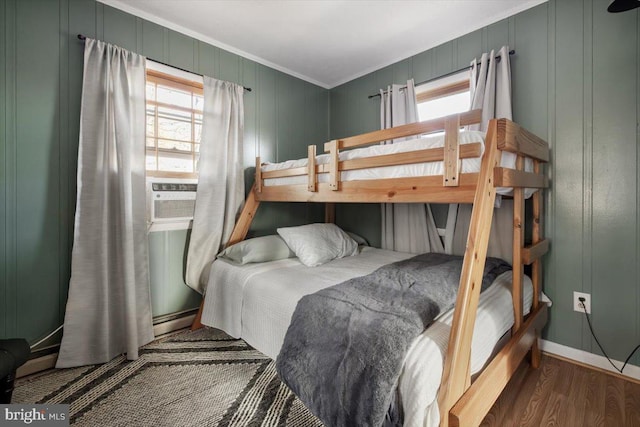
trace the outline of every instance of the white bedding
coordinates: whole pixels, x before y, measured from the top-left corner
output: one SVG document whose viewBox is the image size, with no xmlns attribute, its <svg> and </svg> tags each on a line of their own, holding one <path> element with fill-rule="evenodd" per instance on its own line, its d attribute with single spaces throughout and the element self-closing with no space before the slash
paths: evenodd
<svg viewBox="0 0 640 427">
<path fill-rule="evenodd" d="M 351 278 L 368 274 L 383 265 L 414 256 L 409 254 L 364 247 L 359 255 L 335 260 L 318 267 L 305 267 L 296 258 L 239 266 L 220 260 L 213 262 L 202 317 L 203 324 L 221 329 L 236 338 L 242 338 L 255 348 L 274 359 L 278 354 L 297 302 L 302 296 L 342 282 Z M 408 352 L 399 382 L 399 388 L 406 426 L 439 426 L 439 413 L 436 399 L 443 369 L 443 359 L 448 343 L 449 332 L 453 314 L 453 310 L 443 314 L 413 343 Z M 488 359 L 499 340 L 510 328 L 513 322 L 513 313 L 510 289 L 512 273 L 506 272 L 497 278 L 489 288 L 481 294 L 472 344 L 471 374 L 479 372 Z M 532 299 L 531 281 L 525 275 L 524 298 L 525 315 L 529 312 Z"/>
<path fill-rule="evenodd" d="M 369 180 L 439 175 L 443 175 L 443 161 L 371 168 L 347 171 L 341 172 L 341 181 Z M 340 161 L 366 157 L 443 147 L 444 143 L 444 134 L 440 133 L 386 145 L 374 145 L 362 148 L 346 150 L 339 153 Z M 262 167 L 263 172 L 293 168 L 306 167 L 309 159 L 304 158 L 277 163 L 265 163 Z M 308 184 L 306 175 L 298 176 L 264 179 L 264 185 L 269 186 L 303 184 Z M 485 133 L 477 131 L 462 131 L 459 137 L 459 144 L 482 143 L 482 154 L 484 150 Z M 475 158 L 462 159 L 460 173 L 476 173 L 480 171 L 481 157 Z M 516 155 L 509 152 L 503 152 L 500 166 L 515 169 Z M 329 164 L 329 154 L 323 154 L 316 157 L 316 164 Z M 533 172 L 533 162 L 528 158 L 525 163 L 525 171 Z M 512 188 L 498 188 L 497 193 L 503 195 L 510 195 Z M 318 174 L 318 183 L 328 182 L 328 174 Z M 526 189 L 525 197 L 529 197 L 534 190 Z"/>
</svg>

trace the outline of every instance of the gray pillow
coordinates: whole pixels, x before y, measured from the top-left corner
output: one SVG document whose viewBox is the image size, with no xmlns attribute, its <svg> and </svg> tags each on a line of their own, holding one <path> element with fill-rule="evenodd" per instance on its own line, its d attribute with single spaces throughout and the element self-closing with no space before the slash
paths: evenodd
<svg viewBox="0 0 640 427">
<path fill-rule="evenodd" d="M 363 237 L 355 233 L 348 231 L 346 232 L 358 245 L 369 246 L 369 244 L 367 240 Z"/>
<path fill-rule="evenodd" d="M 334 259 L 358 254 L 358 244 L 344 231 L 334 224 L 311 224 L 295 227 L 278 228 L 277 231 L 298 258 L 304 265 L 312 267 L 321 265 Z"/>
<path fill-rule="evenodd" d="M 218 257 L 230 260 L 239 264 L 266 262 L 295 257 L 295 255 L 279 235 L 271 235 L 269 236 L 259 237 L 245 240 L 228 247 L 219 254 Z"/>
</svg>

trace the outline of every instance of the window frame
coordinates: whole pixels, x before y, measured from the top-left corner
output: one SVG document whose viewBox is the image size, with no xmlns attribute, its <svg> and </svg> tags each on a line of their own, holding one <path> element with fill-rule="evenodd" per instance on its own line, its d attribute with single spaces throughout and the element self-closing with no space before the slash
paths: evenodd
<svg viewBox="0 0 640 427">
<path fill-rule="evenodd" d="M 192 144 L 191 154 L 194 167 L 194 172 L 178 172 L 158 170 L 148 170 L 145 165 L 146 177 L 159 178 L 198 179 L 198 172 L 195 168 L 196 162 L 195 140 L 192 139 L 195 134 L 195 118 L 194 114 L 198 113 L 203 116 L 205 112 L 192 108 L 183 107 L 176 105 L 163 103 L 156 100 L 145 99 L 145 107 L 151 104 L 155 106 L 155 135 L 150 137 L 146 132 L 146 112 L 145 115 L 145 157 L 149 151 L 149 147 L 146 142 L 149 137 L 155 139 L 155 143 L 154 150 L 156 158 L 156 165 L 159 164 L 158 160 L 162 151 L 170 153 L 172 151 L 158 148 L 158 139 L 170 140 L 170 139 L 158 137 L 158 107 L 165 107 L 186 112 L 190 112 L 192 116 L 191 123 L 192 141 L 186 141 L 180 140 L 180 142 L 186 142 Z M 146 82 L 152 82 L 163 86 L 193 93 L 197 95 L 204 96 L 203 83 L 163 72 L 152 68 L 147 67 L 146 72 Z"/>
<path fill-rule="evenodd" d="M 466 70 L 465 70 L 427 82 L 416 86 L 416 102 L 419 112 L 419 105 L 432 101 L 470 91 L 471 87 L 471 77 L 470 72 Z M 468 108 L 470 108 L 471 101 L 470 99 Z"/>
</svg>

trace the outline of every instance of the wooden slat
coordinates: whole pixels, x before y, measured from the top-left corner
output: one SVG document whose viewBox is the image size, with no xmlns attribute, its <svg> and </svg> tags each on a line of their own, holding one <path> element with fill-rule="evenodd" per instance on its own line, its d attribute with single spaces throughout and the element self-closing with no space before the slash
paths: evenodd
<svg viewBox="0 0 640 427">
<path fill-rule="evenodd" d="M 459 165 L 460 152 L 459 145 L 460 116 L 456 116 L 446 120 L 445 123 L 444 159 L 444 167 L 443 186 L 454 187 L 458 185 Z"/>
<path fill-rule="evenodd" d="M 346 138 L 340 139 L 339 149 L 351 148 L 359 146 L 372 144 L 378 142 L 439 131 L 443 130 L 445 125 L 446 120 L 459 115 L 457 114 L 427 121 L 409 124 L 367 133 Z M 459 114 L 460 120 L 460 125 L 462 126 L 480 123 L 481 119 L 481 110 L 475 110 Z M 325 152 L 329 152 L 331 142 L 326 142 L 324 148 Z"/>
<path fill-rule="evenodd" d="M 512 297 L 514 313 L 514 323 L 512 327 L 512 333 L 515 333 L 521 326 L 523 319 L 523 302 L 522 298 L 523 294 L 524 268 L 522 261 L 522 251 L 524 247 L 525 208 L 524 195 L 524 188 L 514 188 L 513 193 L 513 226 L 512 259 L 513 274 L 512 283 Z M 524 169 L 525 157 L 518 155 L 516 161 L 516 173 L 520 173 Z"/>
<path fill-rule="evenodd" d="M 484 154 L 478 179 L 478 185 L 474 197 L 473 207 L 460 281 L 443 373 L 438 399 L 439 408 L 442 415 L 441 427 L 447 427 L 449 411 L 463 394 L 469 382 L 468 377 L 470 360 L 471 344 L 488 244 L 496 193 L 493 183 L 493 169 L 500 163 L 501 153 L 497 148 L 496 120 L 491 120 L 488 129 Z M 455 191 L 455 188 L 445 187 L 449 191 Z"/>
<path fill-rule="evenodd" d="M 351 181 L 341 182 L 341 191 L 335 191 L 326 183 L 318 183 L 317 192 L 309 192 L 306 185 L 264 186 L 262 192 L 256 195 L 259 201 L 320 202 L 355 203 L 412 203 L 416 202 L 433 203 L 471 203 L 474 199 L 475 189 L 477 182 L 478 174 L 460 174 L 460 187 L 442 187 L 442 175 L 425 177 Z"/>
<path fill-rule="evenodd" d="M 308 191 L 315 192 L 317 189 L 317 181 L 315 160 L 316 156 L 316 146 L 311 144 L 308 148 L 308 161 L 307 165 L 308 185 L 307 187 Z"/>
<path fill-rule="evenodd" d="M 267 171 L 262 172 L 262 179 L 270 179 L 287 177 L 296 176 L 302 176 L 308 174 L 308 167 L 298 167 L 296 168 L 292 168 Z"/>
<path fill-rule="evenodd" d="M 545 254 L 549 251 L 549 241 L 546 239 L 527 247 L 525 247 L 522 253 L 522 261 L 525 265 L 529 265 L 538 260 Z"/>
<path fill-rule="evenodd" d="M 344 171 L 389 166 L 393 166 L 432 162 L 444 160 L 444 148 L 441 147 L 393 154 L 373 156 L 369 157 L 340 161 L 338 163 L 338 171 Z M 309 171 L 308 167 L 300 167 L 262 172 L 262 178 L 267 179 L 307 175 Z M 481 157 L 482 152 L 482 143 L 471 143 L 460 146 L 460 159 Z M 316 174 L 329 173 L 330 169 L 330 164 L 320 164 L 315 166 Z"/>
<path fill-rule="evenodd" d="M 339 161 L 339 171 L 345 171 L 387 166 L 392 166 L 432 162 L 439 161 L 443 161 L 445 156 L 445 149 L 441 147 L 435 148 L 383 155 L 374 156 L 356 159 Z M 471 144 L 465 144 L 460 147 L 459 154 L 459 158 L 476 158 L 481 156 L 482 150 L 482 143 L 473 143 Z"/>
<path fill-rule="evenodd" d="M 507 119 L 498 119 L 498 147 L 502 150 L 511 152 L 533 158 L 545 162 L 549 162 L 549 146 L 547 142 L 521 127 L 517 124 Z"/>
<path fill-rule="evenodd" d="M 201 95 L 203 94 L 203 84 L 202 82 L 190 80 L 147 68 L 146 70 L 147 80 L 163 85 L 173 87 L 187 91 L 192 91 Z"/>
<path fill-rule="evenodd" d="M 529 188 L 544 188 L 548 187 L 548 180 L 544 175 L 507 168 L 497 167 L 494 171 L 495 186 L 500 187 Z"/>
<path fill-rule="evenodd" d="M 339 158 L 339 152 L 338 148 L 339 142 L 338 140 L 334 140 L 329 143 L 329 155 L 330 159 L 329 164 L 329 187 L 334 191 L 338 191 L 339 187 L 338 183 L 339 181 L 339 172 L 338 168 Z"/>
<path fill-rule="evenodd" d="M 261 192 L 262 190 L 263 182 L 261 162 L 260 157 L 256 157 L 255 176 L 255 181 L 254 185 L 257 192 Z"/>
<path fill-rule="evenodd" d="M 543 304 L 529 316 L 524 324 L 497 355 L 450 411 L 449 418 L 449 426 L 454 427 L 460 426 L 465 427 L 479 425 L 500 394 L 536 339 L 536 332 L 543 328 L 547 320 L 547 305 Z"/>
<path fill-rule="evenodd" d="M 468 78 L 464 80 L 452 83 L 448 85 L 436 87 L 436 88 L 422 92 L 416 93 L 416 99 L 418 103 L 429 101 L 463 92 L 468 91 L 470 86 L 470 82 Z"/>
</svg>

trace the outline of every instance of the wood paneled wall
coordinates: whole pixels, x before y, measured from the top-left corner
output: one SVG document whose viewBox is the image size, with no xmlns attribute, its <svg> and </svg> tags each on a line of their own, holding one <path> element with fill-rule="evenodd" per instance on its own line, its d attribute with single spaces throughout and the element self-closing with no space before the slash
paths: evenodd
<svg viewBox="0 0 640 427">
<path fill-rule="evenodd" d="M 0 337 L 21 336 L 33 341 L 49 332 L 63 322 L 68 287 L 76 191 L 77 152 L 83 57 L 83 44 L 75 36 L 80 33 L 112 43 L 172 65 L 251 87 L 254 91 L 245 94 L 245 129 L 244 162 L 246 167 L 253 166 L 258 152 L 266 162 L 306 156 L 307 144 L 320 144 L 328 141 L 328 91 L 218 48 L 92 0 L 2 0 L 0 7 Z M 149 237 L 153 309 L 156 316 L 196 307 L 200 299 L 182 282 L 187 231 L 154 232 Z M 263 235 L 278 226 L 321 221 L 323 210 L 301 204 L 279 204 L 262 207 L 251 232 Z M 248 187 L 253 178 L 248 170 Z"/>
<path fill-rule="evenodd" d="M 546 202 L 546 226 L 553 248 L 546 260 L 545 291 L 554 302 L 545 338 L 575 348 L 600 354 L 590 335 L 584 315 L 573 311 L 573 290 L 592 294 L 592 319 L 600 340 L 612 357 L 622 361 L 640 341 L 640 157 L 638 129 L 640 118 L 640 15 L 638 10 L 616 14 L 607 13 L 608 0 L 552 0 L 546 3 L 332 89 L 330 105 L 332 139 L 377 129 L 379 125 L 379 98 L 370 100 L 366 97 L 393 83 L 404 83 L 409 77 L 419 82 L 464 66 L 484 52 L 507 44 L 517 52 L 511 57 L 514 120 L 548 140 L 552 147 L 552 160 L 548 173 L 552 184 Z M 337 215 L 338 223 L 364 235 L 376 245 L 380 240 L 380 208 L 376 205 L 342 206 Z M 639 366 L 640 355 L 631 360 Z"/>
</svg>

